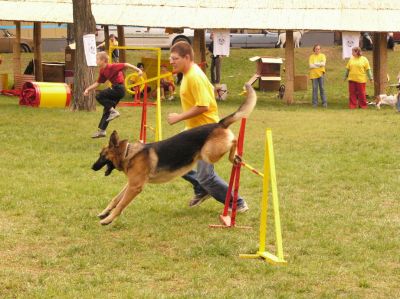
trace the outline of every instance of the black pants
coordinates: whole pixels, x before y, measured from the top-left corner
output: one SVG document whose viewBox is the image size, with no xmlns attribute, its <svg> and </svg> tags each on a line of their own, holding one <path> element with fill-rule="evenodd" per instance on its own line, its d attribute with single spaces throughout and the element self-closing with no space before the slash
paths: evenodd
<svg viewBox="0 0 400 299">
<path fill-rule="evenodd" d="M 118 85 L 113 85 L 112 88 L 108 88 L 99 92 L 96 97 L 96 100 L 103 106 L 104 106 L 103 114 L 99 124 L 98 128 L 102 130 L 106 130 L 107 127 L 109 122 L 106 121 L 110 114 L 110 109 L 115 107 L 118 103 L 124 96 L 125 94 L 125 90 L 124 85 L 120 84 Z"/>
<path fill-rule="evenodd" d="M 221 61 L 219 56 L 212 56 L 211 61 L 211 69 L 210 67 L 211 75 L 211 83 L 213 84 L 218 83 L 216 84 L 220 83 L 221 62 Z"/>
</svg>

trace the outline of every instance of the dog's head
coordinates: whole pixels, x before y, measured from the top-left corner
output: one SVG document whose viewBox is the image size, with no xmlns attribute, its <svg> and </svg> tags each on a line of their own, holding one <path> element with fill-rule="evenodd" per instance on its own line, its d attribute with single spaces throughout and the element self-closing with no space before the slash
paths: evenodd
<svg viewBox="0 0 400 299">
<path fill-rule="evenodd" d="M 108 167 L 105 172 L 105 176 L 110 175 L 112 171 L 116 168 L 121 171 L 121 162 L 123 158 L 122 156 L 127 144 L 127 140 L 120 141 L 117 131 L 113 131 L 110 137 L 109 144 L 102 149 L 96 162 L 92 166 L 93 170 L 97 171 L 106 166 Z M 121 149 L 122 146 L 124 149 Z"/>
</svg>

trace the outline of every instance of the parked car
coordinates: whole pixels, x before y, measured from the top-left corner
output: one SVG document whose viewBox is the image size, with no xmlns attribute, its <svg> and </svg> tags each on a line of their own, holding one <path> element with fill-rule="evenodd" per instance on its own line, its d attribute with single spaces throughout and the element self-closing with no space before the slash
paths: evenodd
<svg viewBox="0 0 400 299">
<path fill-rule="evenodd" d="M 184 29 L 182 33 L 168 33 L 165 28 L 157 28 L 137 27 L 133 27 L 128 26 L 124 27 L 125 43 L 127 46 L 150 47 L 170 48 L 172 44 L 176 43 L 178 41 L 186 41 L 192 44 L 194 33 L 194 31 L 190 29 Z M 103 26 L 96 26 L 96 42 L 100 43 L 104 41 L 104 30 Z M 113 34 L 117 36 L 117 26 L 109 26 L 109 34 Z"/>
<path fill-rule="evenodd" d="M 178 41 L 185 41 L 192 43 L 194 36 L 194 30 L 190 29 L 183 29 L 181 33 L 168 33 L 165 28 L 130 27 L 124 27 L 124 32 L 126 45 L 135 46 L 169 48 Z M 270 32 L 265 30 L 260 30 L 259 32 L 253 33 L 230 33 L 230 41 L 231 47 L 238 48 L 266 48 L 275 47 L 278 40 L 278 34 L 274 32 Z M 97 26 L 96 31 L 96 42 L 100 43 L 104 41 L 104 28 L 101 26 Z M 109 26 L 109 33 L 118 36 L 116 26 Z M 209 29 L 206 32 L 206 44 L 211 43 Z"/>
<path fill-rule="evenodd" d="M 9 53 L 13 52 L 13 45 L 16 37 L 6 29 L 0 29 L 0 52 L 3 53 Z M 33 41 L 28 39 L 23 39 L 22 37 L 20 45 L 21 47 L 21 52 L 31 52 L 33 49 Z"/>
<path fill-rule="evenodd" d="M 277 47 L 278 37 L 278 33 L 264 30 L 259 33 L 230 33 L 230 41 L 231 47 L 236 48 L 272 48 Z"/>
</svg>

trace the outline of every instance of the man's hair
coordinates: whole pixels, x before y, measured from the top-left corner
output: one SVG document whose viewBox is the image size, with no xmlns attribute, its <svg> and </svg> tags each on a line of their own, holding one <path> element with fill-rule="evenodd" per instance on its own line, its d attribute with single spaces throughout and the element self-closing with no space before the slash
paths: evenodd
<svg viewBox="0 0 400 299">
<path fill-rule="evenodd" d="M 192 46 L 188 43 L 184 41 L 181 41 L 176 43 L 171 47 L 170 52 L 172 53 L 176 53 L 181 57 L 183 58 L 184 57 L 187 55 L 189 55 L 191 61 L 195 60 L 194 59 L 194 52 Z"/>
<path fill-rule="evenodd" d="M 105 60 L 108 64 L 109 60 L 109 57 L 107 53 L 103 51 L 104 52 L 98 52 L 96 55 L 96 57 L 100 59 L 101 60 Z"/>
</svg>

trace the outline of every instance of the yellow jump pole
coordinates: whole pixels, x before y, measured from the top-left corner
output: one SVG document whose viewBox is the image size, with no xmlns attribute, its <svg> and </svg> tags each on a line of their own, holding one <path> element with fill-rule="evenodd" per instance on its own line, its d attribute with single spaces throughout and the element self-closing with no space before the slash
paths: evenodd
<svg viewBox="0 0 400 299">
<path fill-rule="evenodd" d="M 240 258 L 262 258 L 270 264 L 284 264 L 288 263 L 284 260 L 283 253 L 279 207 L 276 179 L 274 155 L 271 129 L 267 129 L 266 132 L 265 146 L 264 165 L 263 188 L 263 192 L 261 206 L 260 226 L 259 243 L 259 250 L 254 254 L 240 254 Z M 276 243 L 277 245 L 277 251 L 278 257 L 266 251 L 267 229 L 268 202 L 269 188 L 269 183 L 271 179 L 271 188 L 273 200 L 274 215 Z"/>
<path fill-rule="evenodd" d="M 157 53 L 157 97 L 156 116 L 156 122 L 155 141 L 160 141 L 162 138 L 161 117 L 161 107 L 160 88 L 160 78 L 161 58 L 161 50 L 162 49 L 158 48 Z"/>
<path fill-rule="evenodd" d="M 268 146 L 269 167 L 270 171 L 271 183 L 271 187 L 273 203 L 274 212 L 275 232 L 276 241 L 278 258 L 283 261 L 284 260 L 283 253 L 282 236 L 281 231 L 281 227 L 279 207 L 279 201 L 278 197 L 277 184 L 275 168 L 274 152 L 273 148 L 272 135 L 271 129 L 267 129 L 266 134 Z"/>
</svg>

